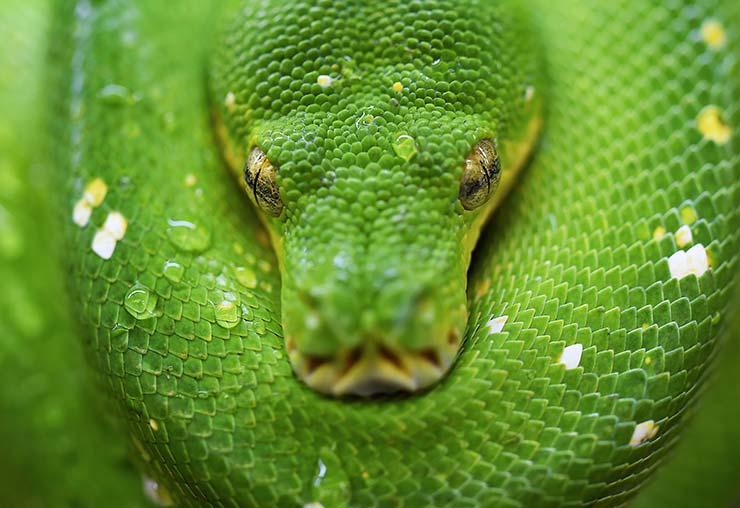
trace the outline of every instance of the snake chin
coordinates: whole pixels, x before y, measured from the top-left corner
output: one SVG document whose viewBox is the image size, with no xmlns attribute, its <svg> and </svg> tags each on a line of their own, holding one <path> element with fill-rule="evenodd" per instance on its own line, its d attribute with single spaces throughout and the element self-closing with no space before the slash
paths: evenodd
<svg viewBox="0 0 740 508">
<path fill-rule="evenodd" d="M 345 350 L 331 356 L 321 356 L 302 353 L 295 346 L 294 341 L 287 339 L 286 344 L 291 362 L 296 375 L 311 388 L 321 393 L 334 396 L 355 396 L 366 397 L 403 392 L 415 392 L 429 387 L 439 381 L 449 370 L 457 355 L 460 343 L 459 334 L 451 332 L 447 341 L 443 344 L 419 350 L 409 350 L 395 349 L 381 343 L 371 342 L 355 348 Z"/>
</svg>

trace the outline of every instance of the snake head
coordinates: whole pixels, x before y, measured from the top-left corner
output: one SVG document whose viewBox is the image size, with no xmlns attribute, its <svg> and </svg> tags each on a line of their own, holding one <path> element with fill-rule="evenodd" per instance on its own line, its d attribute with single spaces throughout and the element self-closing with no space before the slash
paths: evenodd
<svg viewBox="0 0 740 508">
<path fill-rule="evenodd" d="M 236 12 L 211 73 L 213 96 L 219 104 L 219 127 L 227 160 L 264 220 L 276 250 L 282 277 L 281 304 L 286 346 L 296 375 L 316 390 L 335 395 L 359 395 L 424 389 L 441 379 L 453 363 L 461 345 L 467 319 L 467 268 L 485 218 L 501 199 L 536 138 L 540 118 L 536 63 L 524 20 L 513 6 L 485 10 L 482 19 L 469 15 L 476 10 L 464 1 L 441 11 L 421 11 L 418 5 L 400 5 L 394 21 L 373 10 L 372 3 L 352 5 L 333 15 L 306 2 L 288 6 L 266 3 L 263 10 Z M 374 29 L 358 34 L 359 23 L 345 23 L 347 16 L 365 20 Z M 398 25 L 416 28 L 398 31 Z"/>
</svg>

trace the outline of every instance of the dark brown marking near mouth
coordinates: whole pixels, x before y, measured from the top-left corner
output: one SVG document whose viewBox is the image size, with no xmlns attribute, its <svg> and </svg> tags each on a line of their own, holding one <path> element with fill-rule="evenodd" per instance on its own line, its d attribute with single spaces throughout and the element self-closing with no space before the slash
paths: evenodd
<svg viewBox="0 0 740 508">
<path fill-rule="evenodd" d="M 400 370 L 405 372 L 406 370 L 400 357 L 394 352 L 386 347 L 382 345 L 379 348 L 379 352 L 380 356 L 388 361 Z"/>
<path fill-rule="evenodd" d="M 450 331 L 447 338 L 448 338 L 448 344 L 454 346 L 458 345 L 460 341 L 460 337 L 457 331 L 453 330 L 451 331 Z"/>
<path fill-rule="evenodd" d="M 353 348 L 348 354 L 346 359 L 345 364 L 340 373 L 340 377 L 343 376 L 348 372 L 358 363 L 362 356 L 362 351 L 358 348 Z"/>
<path fill-rule="evenodd" d="M 423 350 L 419 353 L 420 357 L 423 358 L 437 368 L 442 369 L 441 361 L 438 354 L 436 350 L 430 348 Z"/>
<path fill-rule="evenodd" d="M 317 369 L 330 361 L 330 358 L 323 357 L 314 355 L 305 355 L 306 365 L 306 374 L 309 375 Z"/>
</svg>

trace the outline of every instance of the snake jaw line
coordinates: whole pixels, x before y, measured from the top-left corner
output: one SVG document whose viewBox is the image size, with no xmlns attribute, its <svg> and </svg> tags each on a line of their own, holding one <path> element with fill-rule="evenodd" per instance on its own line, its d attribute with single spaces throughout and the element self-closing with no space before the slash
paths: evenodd
<svg viewBox="0 0 740 508">
<path fill-rule="evenodd" d="M 321 356 L 302 353 L 295 346 L 295 341 L 289 337 L 286 341 L 286 348 L 296 373 L 308 386 L 322 393 L 337 396 L 346 396 L 351 395 L 364 397 L 397 392 L 415 392 L 431 386 L 443 377 L 451 366 L 458 352 L 459 334 L 451 331 L 445 344 L 416 351 L 406 351 L 399 349 L 393 349 L 384 344 L 370 342 L 362 346 L 349 349 L 332 356 Z"/>
</svg>

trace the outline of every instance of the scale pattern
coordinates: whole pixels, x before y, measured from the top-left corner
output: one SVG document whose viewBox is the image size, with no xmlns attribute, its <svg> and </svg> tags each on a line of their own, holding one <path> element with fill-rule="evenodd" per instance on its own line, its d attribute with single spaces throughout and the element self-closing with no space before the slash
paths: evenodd
<svg viewBox="0 0 740 508">
<path fill-rule="evenodd" d="M 279 318 L 279 276 L 266 235 L 225 173 L 211 134 L 202 76 L 214 14 L 194 1 L 176 7 L 110 1 L 59 7 L 59 39 L 73 42 L 59 107 L 61 203 L 73 291 L 89 339 L 85 342 L 105 388 L 118 403 L 134 452 L 149 476 L 159 482 L 161 500 L 172 497 L 182 506 L 439 506 L 620 506 L 627 502 L 675 441 L 686 413 L 701 386 L 721 334 L 737 261 L 738 197 L 738 18 L 725 3 L 610 4 L 593 8 L 575 1 L 558 11 L 542 3 L 533 10 L 546 52 L 548 114 L 545 135 L 532 166 L 485 232 L 469 281 L 470 315 L 464 350 L 450 375 L 427 395 L 388 401 L 336 401 L 320 397 L 295 381 L 283 348 Z"/>
</svg>

